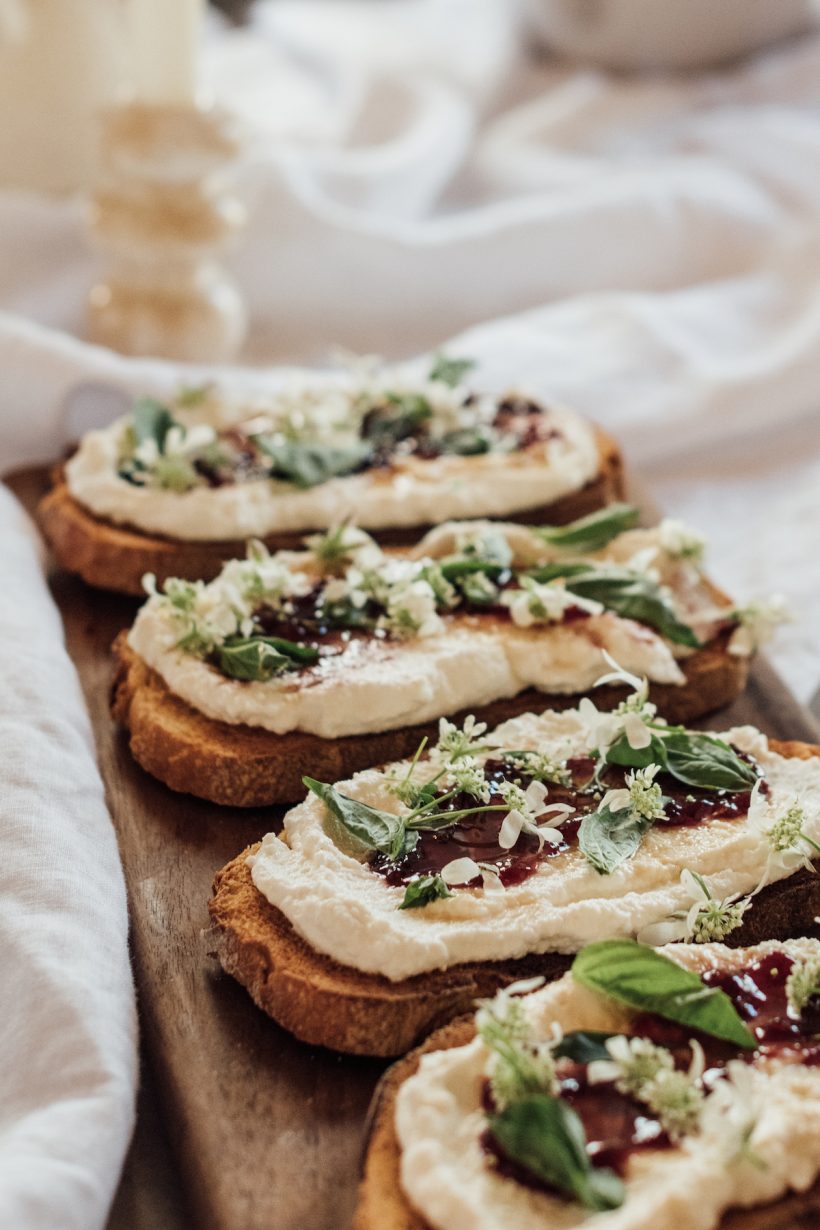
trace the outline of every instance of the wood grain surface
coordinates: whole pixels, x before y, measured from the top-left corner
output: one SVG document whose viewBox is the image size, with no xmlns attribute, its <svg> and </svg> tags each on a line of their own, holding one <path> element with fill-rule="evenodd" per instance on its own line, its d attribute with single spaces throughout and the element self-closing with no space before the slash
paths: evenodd
<svg viewBox="0 0 820 1230">
<path fill-rule="evenodd" d="M 207 957 L 201 933 L 207 922 L 206 906 L 214 873 L 244 846 L 278 824 L 281 813 L 272 809 L 234 812 L 171 792 L 137 768 L 109 715 L 110 645 L 116 633 L 131 622 L 137 602 L 90 589 L 66 574 L 56 574 L 50 583 L 64 620 L 68 650 L 76 664 L 92 718 L 109 805 L 117 830 L 130 900 L 133 953 L 143 1034 L 160 1087 L 170 1142 L 178 1156 L 196 1223 L 213 1230 L 347 1230 L 354 1206 L 366 1111 L 383 1063 L 341 1057 L 298 1044 L 255 1008 L 247 995 Z M 818 741 L 818 728 L 764 661 L 757 661 L 746 695 L 708 724 L 718 727 L 749 721 L 775 737 Z M 44 473 L 27 471 L 8 480 L 30 509 L 45 486 Z M 809 1221 L 795 1215 L 789 1226 L 817 1225 L 815 1205 Z"/>
</svg>

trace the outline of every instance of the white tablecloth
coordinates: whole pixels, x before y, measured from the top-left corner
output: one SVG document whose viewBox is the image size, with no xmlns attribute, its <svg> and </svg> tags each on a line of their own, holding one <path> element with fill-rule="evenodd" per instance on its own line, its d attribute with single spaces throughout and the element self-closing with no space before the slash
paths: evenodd
<svg viewBox="0 0 820 1230">
<path fill-rule="evenodd" d="M 709 532 L 714 575 L 742 599 L 777 589 L 791 598 L 801 621 L 781 632 L 772 655 L 800 697 L 807 698 L 820 681 L 818 529 L 820 493 L 820 37 L 808 37 L 723 73 L 675 79 L 611 77 L 527 57 L 512 7 L 493 0 L 396 0 L 391 5 L 287 0 L 262 8 L 254 30 L 212 36 L 207 64 L 218 95 L 242 112 L 255 134 L 239 182 L 253 216 L 233 263 L 254 315 L 247 357 L 252 364 L 323 360 L 333 344 L 400 357 L 440 345 L 481 358 L 483 378 L 497 385 L 511 380 L 580 406 L 620 437 L 629 459 L 667 509 Z M 124 361 L 76 341 L 95 264 L 84 242 L 81 205 L 15 195 L 0 200 L 0 465 L 51 458 L 77 427 L 77 413 L 101 413 L 92 395 L 76 398 L 76 386 L 92 380 L 160 391 L 181 374 L 166 364 Z M 69 1041 L 90 1058 L 65 1077 L 74 1103 L 36 1083 L 30 1092 L 52 1137 L 42 1154 L 40 1207 L 7 1223 L 28 1227 L 97 1224 L 130 1116 L 130 1050 L 122 1043 L 128 1004 L 123 972 L 121 887 L 111 849 L 98 866 L 94 906 L 109 923 L 95 971 L 74 958 L 64 987 Z M 85 874 L 85 853 L 71 844 L 87 833 L 71 800 L 33 774 L 15 811 L 35 831 L 35 815 L 46 814 L 67 878 Z M 112 1127 L 107 1150 L 96 1155 L 83 1199 L 66 1197 L 52 1143 L 98 1130 L 104 1116 Z M 31 1046 L 52 1038 L 53 1018 L 27 999 L 5 1004 L 0 1046 L 4 1069 L 15 1063 L 14 1031 L 26 1027 Z M 84 1002 L 89 987 L 108 986 L 121 1015 L 89 1036 Z M 46 896 L 25 940 L 41 958 L 64 901 Z M 41 738 L 60 746 L 37 675 L 28 684 L 28 710 Z M 93 831 L 106 834 L 98 785 L 86 750 L 75 764 L 85 790 L 95 794 Z M 78 728 L 86 729 L 65 658 L 51 637 L 48 644 Z M 7 840 L 5 870 L 14 884 L 32 873 L 28 850 Z M 8 503 L 0 505 L 0 525 L 9 550 L 26 550 Z M 54 623 L 43 594 L 31 583 L 31 618 Z M 0 1188 L 17 1190 L 4 1139 L 0 1141 Z M 6 923 L 4 961 L 19 961 L 20 929 Z M 105 1109 L 86 1096 L 103 1071 L 111 1075 Z M 17 712 L 17 698 L 0 694 L 0 719 Z M 2 674 L 15 644 L 0 643 Z"/>
</svg>

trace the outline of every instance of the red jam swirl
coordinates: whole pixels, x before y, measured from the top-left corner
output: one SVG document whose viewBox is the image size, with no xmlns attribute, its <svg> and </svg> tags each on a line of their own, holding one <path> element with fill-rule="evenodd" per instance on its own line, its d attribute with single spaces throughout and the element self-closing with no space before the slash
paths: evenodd
<svg viewBox="0 0 820 1230">
<path fill-rule="evenodd" d="M 707 1093 L 722 1077 L 728 1060 L 742 1058 L 748 1062 L 772 1058 L 789 1063 L 820 1067 L 820 999 L 808 1002 L 799 1017 L 789 1009 L 786 987 L 794 960 L 784 952 L 773 952 L 739 968 L 710 970 L 700 975 L 705 985 L 725 992 L 758 1041 L 753 1053 L 651 1014 L 639 1014 L 633 1021 L 631 1035 L 648 1039 L 672 1052 L 677 1068 L 688 1068 L 692 1055 L 690 1040 L 697 1039 L 705 1051 L 705 1068 L 701 1081 Z M 572 1106 L 583 1123 L 588 1153 L 595 1166 L 610 1168 L 623 1176 L 630 1158 L 637 1151 L 671 1147 L 672 1143 L 660 1122 L 644 1104 L 618 1091 L 613 1083 L 588 1083 L 588 1065 L 558 1060 L 558 1095 Z M 499 1172 L 529 1187 L 551 1191 L 547 1185 L 519 1163 L 507 1158 L 487 1129 L 481 1141 Z M 488 1083 L 483 1092 L 484 1108 L 490 1114 L 495 1109 Z"/>
<path fill-rule="evenodd" d="M 511 781 L 525 789 L 533 779 L 513 761 L 489 760 L 484 765 L 491 792 L 488 805 L 498 805 L 499 811 L 475 812 L 459 820 L 449 828 L 421 831 L 417 845 L 411 853 L 394 863 L 379 854 L 373 858 L 370 867 L 394 886 L 407 884 L 414 876 L 439 874 L 446 865 L 455 859 L 468 857 L 479 863 L 492 864 L 505 888 L 522 883 L 536 872 L 541 863 L 567 851 L 574 846 L 581 820 L 586 813 L 597 810 L 605 790 L 623 786 L 627 770 L 610 765 L 602 776 L 602 787 L 593 789 L 591 785 L 595 766 L 591 757 L 571 758 L 566 765 L 572 779 L 570 785 L 547 783 L 548 802 L 567 803 L 576 809 L 575 816 L 560 826 L 561 843 L 546 843 L 540 849 L 537 837 L 522 832 L 512 850 L 499 846 L 498 836 L 507 812 L 497 786 L 502 780 Z M 656 778 L 667 800 L 665 820 L 657 822 L 659 827 L 690 826 L 712 819 L 736 819 L 747 814 L 751 792 L 704 791 L 687 788 L 665 773 Z M 452 811 L 482 806 L 469 795 L 459 794 L 442 804 L 442 809 Z M 482 879 L 476 877 L 468 886 L 479 887 Z M 550 824 L 550 817 L 547 813 L 539 823 Z"/>
</svg>

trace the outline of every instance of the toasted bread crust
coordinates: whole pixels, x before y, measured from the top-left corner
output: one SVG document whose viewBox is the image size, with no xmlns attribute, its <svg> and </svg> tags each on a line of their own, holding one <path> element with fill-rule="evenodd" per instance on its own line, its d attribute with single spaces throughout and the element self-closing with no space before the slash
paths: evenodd
<svg viewBox="0 0 820 1230">
<path fill-rule="evenodd" d="M 301 1040 L 351 1054 L 389 1057 L 404 1053 L 436 1027 L 471 1009 L 476 999 L 490 994 L 513 979 L 543 974 L 552 979 L 567 969 L 571 959 L 557 954 L 535 955 L 508 962 L 473 962 L 395 982 L 342 965 L 314 950 L 297 934 L 283 914 L 266 900 L 254 885 L 245 860 L 258 846 L 248 848 L 217 873 L 209 908 L 212 924 L 209 940 L 224 969 L 244 985 L 258 1006 Z"/>
<path fill-rule="evenodd" d="M 246 987 L 256 1004 L 301 1040 L 348 1053 L 384 1056 L 401 1055 L 436 1027 L 471 1009 L 475 1001 L 518 979 L 541 974 L 550 980 L 567 970 L 572 958 L 558 953 L 532 954 L 518 960 L 464 963 L 397 982 L 345 966 L 316 951 L 297 935 L 290 923 L 255 887 L 245 858 L 258 847 L 250 847 L 224 867 L 216 876 L 209 908 L 212 924 L 211 943 L 225 970 Z M 740 928 L 728 938 L 732 946 L 748 946 L 766 939 L 785 939 L 807 932 L 820 910 L 820 877 L 805 870 L 764 888 L 754 899 Z M 820 756 L 820 746 L 772 741 L 774 751 L 801 759 Z"/>
<path fill-rule="evenodd" d="M 117 665 L 112 694 L 112 715 L 129 729 L 131 751 L 143 768 L 175 790 L 238 808 L 295 802 L 304 797 L 303 775 L 307 774 L 328 781 L 342 781 L 363 768 L 391 762 L 412 754 L 424 736 L 435 737 L 436 721 L 383 732 L 328 739 L 299 731 L 281 735 L 258 728 L 219 722 L 202 715 L 170 691 L 162 679 L 130 647 L 123 632 L 112 646 Z M 727 653 L 728 631 L 684 661 L 686 685 L 650 685 L 650 697 L 669 721 L 686 722 L 729 703 L 745 687 L 749 660 Z M 519 695 L 448 716 L 460 724 L 470 711 L 491 727 L 526 712 L 577 706 L 579 695 L 550 695 L 530 688 Z M 602 709 L 611 709 L 627 695 L 626 688 L 607 686 L 595 691 L 595 704 Z"/>
<path fill-rule="evenodd" d="M 225 560 L 245 556 L 246 540 L 214 541 L 185 541 L 162 537 L 97 518 L 72 497 L 60 469 L 56 470 L 54 486 L 38 506 L 38 521 L 58 563 L 93 586 L 136 595 L 142 594 L 141 578 L 147 571 L 155 574 L 159 583 L 170 577 L 210 580 L 217 576 Z M 530 524 L 565 524 L 623 496 L 623 469 L 618 445 L 597 427 L 595 431 L 600 461 L 598 475 L 578 491 L 549 504 L 511 514 L 507 519 Z M 372 530 L 373 536 L 384 545 L 414 544 L 431 526 Z M 308 530 L 269 536 L 265 541 L 270 550 L 299 549 Z"/>
<path fill-rule="evenodd" d="M 395 1103 L 400 1086 L 416 1072 L 423 1056 L 428 1052 L 451 1049 L 467 1045 L 475 1035 L 474 1017 L 470 1015 L 454 1020 L 434 1033 L 423 1044 L 391 1066 L 380 1080 L 369 1109 L 358 1203 L 354 1217 L 352 1230 L 429 1230 L 429 1225 L 410 1205 L 403 1193 L 400 1183 L 400 1148 L 395 1126 Z"/>
</svg>

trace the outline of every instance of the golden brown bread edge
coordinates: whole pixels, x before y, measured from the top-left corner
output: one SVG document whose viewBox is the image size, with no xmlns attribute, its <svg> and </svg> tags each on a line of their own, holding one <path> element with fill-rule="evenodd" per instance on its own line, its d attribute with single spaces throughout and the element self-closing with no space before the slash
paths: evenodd
<svg viewBox="0 0 820 1230">
<path fill-rule="evenodd" d="M 378 1084 L 368 1113 L 361 1179 L 352 1230 L 430 1230 L 429 1223 L 412 1208 L 403 1193 L 400 1183 L 400 1147 L 395 1127 L 395 1105 L 400 1085 L 416 1072 L 423 1056 L 432 1051 L 445 1050 L 467 1045 L 475 1035 L 473 1014 L 454 1020 L 434 1033 L 422 1045 L 390 1067 Z M 808 1192 L 786 1196 L 774 1203 L 755 1208 L 734 1210 L 721 1219 L 720 1230 L 790 1230 L 817 1225 L 815 1218 L 820 1208 L 820 1189 L 817 1184 Z M 750 944 L 759 941 L 748 939 L 743 943 Z"/>
<path fill-rule="evenodd" d="M 59 566 L 77 574 L 93 586 L 141 596 L 143 575 L 148 572 L 155 574 L 159 583 L 170 577 L 209 581 L 218 575 L 225 560 L 245 556 L 246 540 L 190 542 L 157 536 L 95 517 L 71 496 L 60 467 L 55 471 L 53 488 L 38 505 L 37 518 Z M 516 512 L 505 519 L 528 524 L 565 524 L 623 497 L 623 465 L 617 444 L 599 428 L 594 429 L 600 458 L 598 475 L 578 491 L 569 494 L 551 504 Z M 430 525 L 370 531 L 383 545 L 405 545 L 417 542 Z M 270 550 L 299 549 L 310 530 L 269 536 L 264 541 Z"/>
<path fill-rule="evenodd" d="M 439 1026 L 472 1009 L 475 999 L 491 995 L 512 981 L 541 974 L 550 980 L 565 972 L 573 958 L 556 953 L 532 954 L 516 960 L 464 963 L 397 982 L 345 966 L 316 951 L 297 934 L 284 915 L 255 888 L 246 861 L 251 846 L 217 873 L 209 909 L 212 924 L 209 940 L 225 971 L 238 980 L 261 1009 L 302 1041 L 348 1053 L 381 1056 L 401 1055 Z M 802 869 L 790 877 L 765 887 L 755 898 L 740 927 L 728 940 L 734 946 L 747 946 L 768 939 L 787 939 L 807 932 L 820 910 L 820 876 Z M 780 754 L 803 759 L 820 756 L 820 746 L 771 740 L 771 748 Z"/>
<path fill-rule="evenodd" d="M 213 802 L 240 808 L 296 802 L 304 797 L 303 775 L 333 782 L 345 780 L 358 770 L 411 756 L 424 736 L 436 738 L 437 721 L 382 732 L 329 739 L 298 731 L 280 735 L 258 728 L 224 723 L 206 717 L 170 691 L 164 681 L 127 645 L 127 633 L 122 631 L 113 644 L 116 669 L 111 702 L 112 716 L 129 730 L 131 752 L 142 767 L 177 792 L 190 793 Z M 726 631 L 681 663 L 687 682 L 683 685 L 650 685 L 650 697 L 669 721 L 685 723 L 728 704 L 745 688 L 749 660 L 728 653 L 730 631 Z M 526 712 L 571 708 L 578 704 L 580 695 L 552 695 L 529 688 L 518 695 L 447 716 L 460 724 L 469 712 L 492 727 Z M 629 692 L 624 687 L 606 686 L 595 690 L 595 704 L 602 709 L 613 709 Z"/>
</svg>

